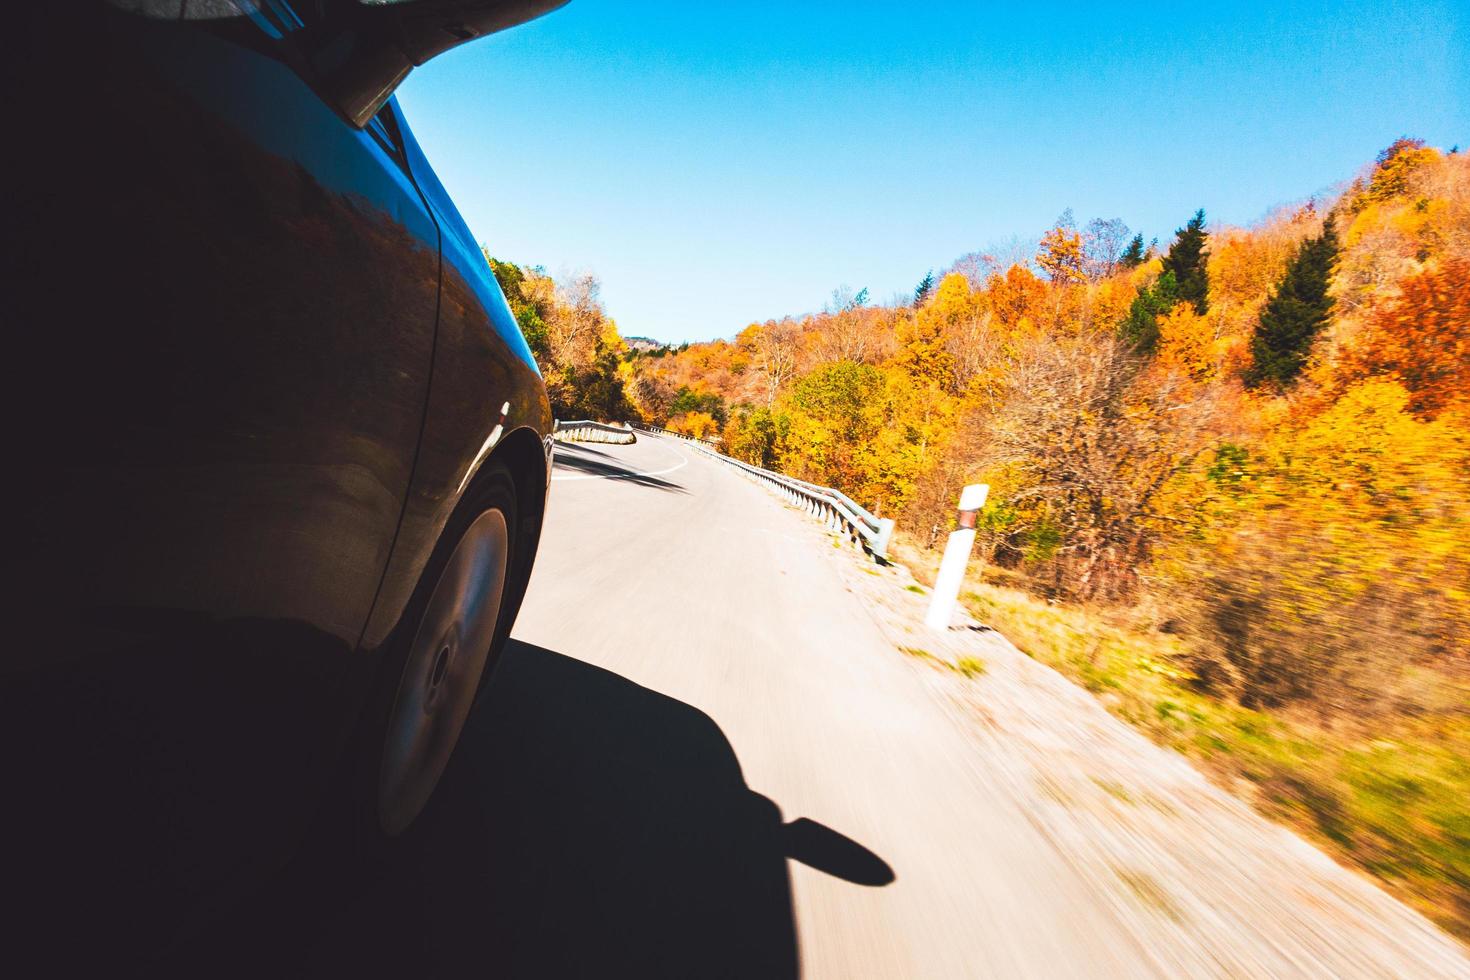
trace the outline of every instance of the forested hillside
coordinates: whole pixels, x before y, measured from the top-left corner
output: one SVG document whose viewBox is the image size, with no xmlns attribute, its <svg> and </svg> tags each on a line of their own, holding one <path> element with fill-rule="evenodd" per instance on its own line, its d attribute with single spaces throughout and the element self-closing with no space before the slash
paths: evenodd
<svg viewBox="0 0 1470 980">
<path fill-rule="evenodd" d="M 1470 456 L 1470 159 L 1403 139 L 1339 195 L 1286 208 L 1254 228 L 1211 228 L 1201 210 L 1164 247 L 1148 246 L 1116 219 L 1077 227 L 1069 215 L 1042 235 L 1034 261 L 1002 268 L 981 262 L 921 284 L 911 306 L 871 307 L 856 298 L 818 315 L 752 325 L 733 338 L 635 362 L 627 396 L 645 419 L 698 435 L 717 435 L 732 455 L 845 491 L 930 548 L 948 531 L 959 486 L 980 480 L 993 486 L 983 529 L 983 558 L 1017 584 L 1046 598 L 1130 604 L 1167 589 L 1175 612 L 1208 638 L 1194 665 L 1201 683 L 1264 706 L 1308 698 L 1357 712 L 1394 700 L 1401 668 L 1463 654 L 1470 622 Z M 1362 658 L 1355 652 L 1390 638 L 1395 656 Z"/>
<path fill-rule="evenodd" d="M 844 491 L 881 516 L 891 516 L 919 565 L 950 529 L 958 488 L 974 481 L 992 485 L 976 553 L 986 581 L 968 598 L 1024 648 L 1076 677 L 1137 725 L 1250 786 L 1258 805 L 1294 822 L 1409 893 L 1440 919 L 1465 933 L 1470 914 L 1470 522 L 1470 157 L 1401 139 L 1341 190 L 1284 208 L 1249 229 L 1211 225 L 1205 212 L 1182 215 L 1178 231 L 1151 244 L 1117 218 L 1078 224 L 1067 211 L 1024 262 L 969 255 L 946 274 L 924 277 L 911 302 L 881 307 L 842 291 L 822 313 L 750 325 L 730 340 L 626 354 L 589 287 L 558 292 L 545 276 L 494 263 L 543 365 L 560 414 L 639 419 L 719 441 L 731 455 Z"/>
</svg>

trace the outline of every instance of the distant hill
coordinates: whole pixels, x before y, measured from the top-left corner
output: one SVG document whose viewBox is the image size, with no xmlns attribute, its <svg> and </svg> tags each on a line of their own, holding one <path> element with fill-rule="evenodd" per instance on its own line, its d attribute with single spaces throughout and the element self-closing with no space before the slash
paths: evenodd
<svg viewBox="0 0 1470 980">
<path fill-rule="evenodd" d="M 630 336 L 622 338 L 631 350 L 645 353 L 669 348 L 671 346 L 647 337 Z"/>
</svg>

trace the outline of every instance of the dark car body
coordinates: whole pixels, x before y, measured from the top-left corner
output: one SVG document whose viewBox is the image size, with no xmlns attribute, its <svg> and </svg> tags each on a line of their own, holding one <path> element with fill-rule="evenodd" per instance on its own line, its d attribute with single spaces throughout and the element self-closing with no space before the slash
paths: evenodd
<svg viewBox="0 0 1470 980">
<path fill-rule="evenodd" d="M 359 128 L 302 65 L 293 35 L 310 28 L 323 3 L 117 3 L 28 3 L 6 13 L 4 71 L 8 100 L 4 275 L 6 459 L 3 560 L 7 616 L 3 668 L 6 888 L 42 927 L 60 924 L 80 943 L 148 945 L 271 870 L 304 831 L 348 743 L 378 661 L 461 494 L 493 459 L 513 472 L 520 502 L 508 610 L 513 617 L 531 567 L 548 484 L 552 421 L 542 380 L 489 267 L 390 98 Z"/>
</svg>

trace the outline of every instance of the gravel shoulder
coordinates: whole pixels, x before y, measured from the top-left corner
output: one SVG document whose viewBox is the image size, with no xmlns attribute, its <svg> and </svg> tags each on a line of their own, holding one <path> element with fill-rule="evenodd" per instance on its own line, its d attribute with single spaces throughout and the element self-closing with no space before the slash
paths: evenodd
<svg viewBox="0 0 1470 980">
<path fill-rule="evenodd" d="M 871 612 L 873 622 L 926 679 L 934 700 L 973 741 L 977 767 L 994 779 L 1124 927 L 1160 974 L 1202 976 L 1470 977 L 1470 960 L 1461 944 L 1371 881 L 1337 863 L 1289 830 L 1266 820 L 1207 780 L 1180 755 L 1152 743 L 1109 713 L 1092 695 L 1021 652 L 999 633 L 960 610 L 948 634 L 930 632 L 921 622 L 930 596 L 902 566 L 876 567 L 865 557 L 845 549 L 831 554 L 840 576 Z"/>
</svg>

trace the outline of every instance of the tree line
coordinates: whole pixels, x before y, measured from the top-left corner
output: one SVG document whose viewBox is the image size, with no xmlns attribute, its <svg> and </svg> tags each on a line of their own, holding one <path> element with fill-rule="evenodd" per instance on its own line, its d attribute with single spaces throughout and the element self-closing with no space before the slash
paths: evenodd
<svg viewBox="0 0 1470 980">
<path fill-rule="evenodd" d="M 921 548 L 935 548 L 952 525 L 955 494 L 968 481 L 992 485 L 978 549 L 991 574 L 1052 600 L 1165 610 L 1154 625 L 1191 636 L 1193 683 L 1251 706 L 1303 704 L 1340 715 L 1393 709 L 1418 696 L 1423 670 L 1460 671 L 1470 644 L 1470 318 L 1470 168 L 1464 155 L 1399 140 L 1341 191 L 1279 210 L 1252 228 L 1212 227 L 1200 209 L 1161 246 L 1112 218 L 1078 226 L 1069 210 L 1042 236 L 1030 260 L 1004 262 L 981 253 L 917 284 L 912 302 L 877 307 L 848 293 L 819 314 L 754 323 L 733 337 L 634 362 L 623 382 L 628 405 L 640 418 L 721 443 L 732 456 L 842 490 L 885 517 Z"/>
</svg>

